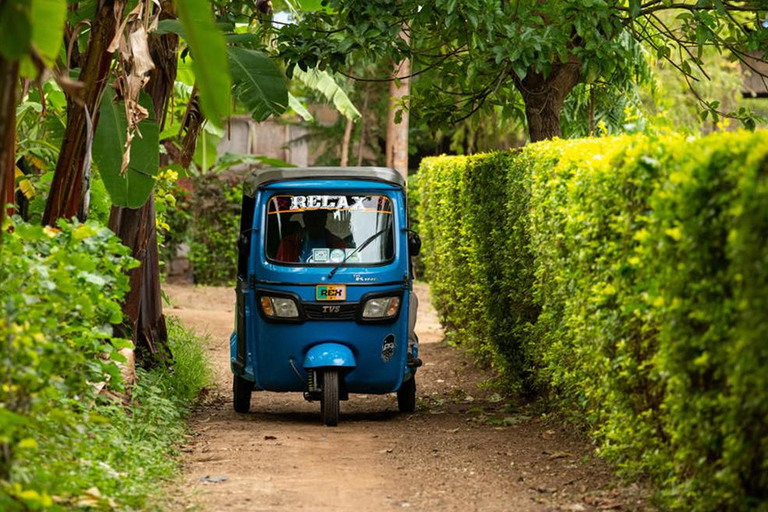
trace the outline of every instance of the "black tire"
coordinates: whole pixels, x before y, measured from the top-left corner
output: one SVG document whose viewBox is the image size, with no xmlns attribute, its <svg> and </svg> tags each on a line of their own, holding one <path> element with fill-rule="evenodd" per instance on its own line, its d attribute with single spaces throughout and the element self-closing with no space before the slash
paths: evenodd
<svg viewBox="0 0 768 512">
<path fill-rule="evenodd" d="M 411 413 L 415 412 L 416 406 L 416 389 L 415 374 L 411 378 L 403 382 L 397 393 L 398 408 L 401 413 Z"/>
<path fill-rule="evenodd" d="M 338 424 L 340 407 L 339 388 L 339 381 L 340 377 L 337 369 L 330 369 L 322 372 L 321 408 L 321 416 L 323 423 L 327 426 L 335 426 Z"/>
<path fill-rule="evenodd" d="M 233 384 L 233 401 L 234 409 L 236 412 L 244 414 L 249 412 L 252 392 L 253 388 L 253 383 L 237 375 L 234 375 Z"/>
</svg>

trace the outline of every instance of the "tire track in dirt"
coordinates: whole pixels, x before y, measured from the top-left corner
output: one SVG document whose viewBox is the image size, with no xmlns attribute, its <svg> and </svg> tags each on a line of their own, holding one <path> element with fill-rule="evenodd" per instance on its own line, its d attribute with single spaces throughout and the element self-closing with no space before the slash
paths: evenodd
<svg viewBox="0 0 768 512">
<path fill-rule="evenodd" d="M 229 368 L 229 339 L 234 319 L 234 293 L 231 289 L 168 285 L 163 288 L 175 304 L 167 313 L 178 316 L 185 325 L 212 336 L 208 349 L 215 375 L 215 386 L 190 419 L 191 436 L 183 451 L 184 476 L 181 489 L 170 491 L 169 508 L 177 510 L 234 511 L 286 511 L 301 510 L 386 511 L 407 509 L 431 511 L 643 510 L 650 510 L 641 486 L 617 486 L 607 466 L 594 458 L 591 446 L 567 427 L 538 418 L 525 406 L 508 405 L 482 383 L 485 377 L 462 352 L 441 343 L 442 333 L 425 285 L 416 285 L 420 301 L 419 323 L 420 355 L 426 364 L 417 372 L 418 411 L 412 415 L 399 415 L 394 396 L 352 395 L 349 402 L 342 402 L 339 427 L 331 428 L 321 426 L 318 403 L 306 403 L 299 393 L 254 392 L 250 414 L 235 414 L 231 404 L 231 374 Z"/>
</svg>

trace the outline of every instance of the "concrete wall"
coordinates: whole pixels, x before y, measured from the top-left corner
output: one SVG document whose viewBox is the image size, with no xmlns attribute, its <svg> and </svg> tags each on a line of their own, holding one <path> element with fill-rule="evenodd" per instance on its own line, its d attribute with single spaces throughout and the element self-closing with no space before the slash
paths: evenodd
<svg viewBox="0 0 768 512">
<path fill-rule="evenodd" d="M 282 160 L 297 166 L 306 166 L 310 165 L 309 145 L 306 139 L 306 129 L 299 125 L 277 122 L 271 119 L 263 122 L 257 123 L 247 116 L 238 116 L 231 118 L 228 127 L 225 127 L 225 135 L 219 144 L 218 151 L 220 155 L 228 152 L 261 155 Z M 247 171 L 248 165 L 242 165 L 231 169 L 235 171 Z"/>
<path fill-rule="evenodd" d="M 746 63 L 742 62 L 741 66 L 744 79 L 743 95 L 746 97 L 760 97 L 764 98 L 768 97 L 768 78 L 764 78 L 768 75 L 768 63 L 752 58 L 747 58 Z M 760 52 L 755 52 L 755 57 L 761 57 Z"/>
</svg>

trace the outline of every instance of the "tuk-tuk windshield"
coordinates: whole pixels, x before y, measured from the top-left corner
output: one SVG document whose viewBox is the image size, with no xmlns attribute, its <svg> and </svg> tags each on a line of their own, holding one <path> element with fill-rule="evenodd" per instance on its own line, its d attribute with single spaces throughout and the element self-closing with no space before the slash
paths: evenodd
<svg viewBox="0 0 768 512">
<path fill-rule="evenodd" d="M 348 194 L 278 194 L 270 198 L 267 207 L 266 254 L 268 259 L 282 264 L 323 265 L 337 265 L 349 256 L 346 265 L 365 265 L 386 263 L 394 258 L 394 232 L 393 211 L 390 199 L 383 195 Z M 356 248 L 378 233 L 365 247 L 355 252 Z"/>
</svg>

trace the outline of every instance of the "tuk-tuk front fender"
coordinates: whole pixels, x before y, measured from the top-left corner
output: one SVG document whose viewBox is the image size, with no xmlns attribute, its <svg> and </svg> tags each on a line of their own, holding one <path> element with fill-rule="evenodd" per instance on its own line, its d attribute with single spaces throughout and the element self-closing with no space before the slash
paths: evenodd
<svg viewBox="0 0 768 512">
<path fill-rule="evenodd" d="M 316 345 L 309 349 L 305 357 L 303 367 L 306 369 L 313 369 L 325 367 L 339 367 L 352 368 L 356 367 L 356 363 L 355 358 L 350 348 L 344 345 L 337 343 L 328 342 Z"/>
</svg>

